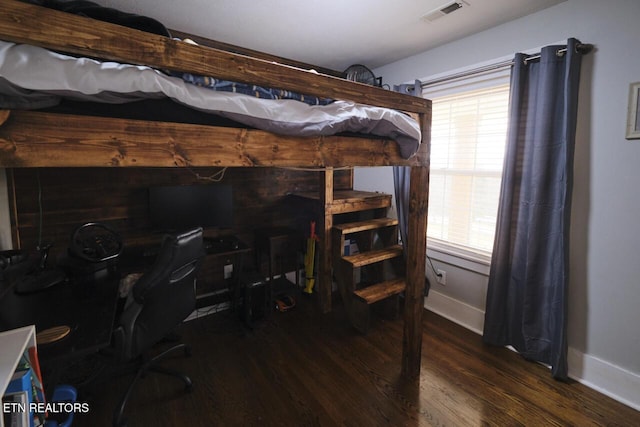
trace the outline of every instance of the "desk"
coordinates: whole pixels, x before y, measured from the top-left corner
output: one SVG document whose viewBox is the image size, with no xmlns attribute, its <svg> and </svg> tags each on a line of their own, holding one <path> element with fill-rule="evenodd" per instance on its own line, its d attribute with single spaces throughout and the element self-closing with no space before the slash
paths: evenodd
<svg viewBox="0 0 640 427">
<path fill-rule="evenodd" d="M 12 289 L 7 291 L 0 300 L 0 330 L 7 330 L 34 324 L 37 332 L 56 326 L 67 325 L 71 327 L 70 333 L 59 341 L 44 345 L 38 344 L 38 352 L 43 370 L 51 369 L 87 355 L 109 346 L 115 317 L 119 279 L 117 275 L 111 274 L 105 270 L 96 274 L 92 279 L 74 279 L 39 292 L 25 295 L 17 295 Z"/>
<path fill-rule="evenodd" d="M 204 241 L 205 257 L 212 257 L 224 261 L 223 264 L 230 263 L 233 269 L 231 277 L 223 279 L 226 281 L 230 304 L 230 309 L 232 312 L 236 310 L 241 290 L 241 281 L 244 268 L 245 255 L 253 250 L 249 246 L 235 236 L 231 235 L 217 237 L 205 237 Z M 204 269 L 200 272 L 198 280 L 203 279 Z M 205 294 L 203 299 L 198 294 L 197 298 L 202 300 L 211 294 Z M 198 304 L 198 308 L 208 305 L 207 304 Z"/>
</svg>

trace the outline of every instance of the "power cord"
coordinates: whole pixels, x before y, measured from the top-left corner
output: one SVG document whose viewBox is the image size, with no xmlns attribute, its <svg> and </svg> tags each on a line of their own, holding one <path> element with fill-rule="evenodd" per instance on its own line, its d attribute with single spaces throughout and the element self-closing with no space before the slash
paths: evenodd
<svg viewBox="0 0 640 427">
<path fill-rule="evenodd" d="M 204 180 L 212 182 L 220 182 L 223 180 L 225 173 L 226 172 L 228 168 L 224 167 L 219 170 L 208 176 L 203 176 L 201 175 L 190 167 L 187 167 L 187 171 L 188 170 L 199 180 Z"/>
<path fill-rule="evenodd" d="M 36 174 L 38 194 L 38 231 L 37 246 L 39 250 L 42 245 L 42 233 L 43 217 L 42 194 L 42 189 L 39 170 L 36 168 Z"/>
<path fill-rule="evenodd" d="M 433 272 L 434 272 L 435 276 L 440 278 L 441 277 L 444 275 L 442 273 L 438 273 L 438 271 L 436 270 L 430 257 L 427 254 L 427 259 L 428 259 Z"/>
</svg>

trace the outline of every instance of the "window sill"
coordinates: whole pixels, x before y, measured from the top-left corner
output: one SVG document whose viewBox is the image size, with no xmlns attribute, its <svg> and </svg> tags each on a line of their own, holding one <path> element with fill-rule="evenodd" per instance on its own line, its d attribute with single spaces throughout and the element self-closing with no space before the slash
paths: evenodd
<svg viewBox="0 0 640 427">
<path fill-rule="evenodd" d="M 435 260 L 483 275 L 488 276 L 490 267 L 491 257 L 469 251 L 438 241 L 428 239 L 427 244 L 427 253 L 429 257 Z"/>
</svg>

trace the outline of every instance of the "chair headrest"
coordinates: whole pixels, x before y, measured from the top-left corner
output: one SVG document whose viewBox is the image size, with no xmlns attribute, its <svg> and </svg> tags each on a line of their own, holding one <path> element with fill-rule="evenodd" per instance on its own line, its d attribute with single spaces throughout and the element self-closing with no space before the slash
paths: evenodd
<svg viewBox="0 0 640 427">
<path fill-rule="evenodd" d="M 182 265 L 190 262 L 195 259 L 199 258 L 204 254 L 203 243 L 203 232 L 202 228 L 197 228 L 178 234 L 166 235 L 163 240 L 161 252 L 170 247 L 174 258 L 173 265 Z"/>
<path fill-rule="evenodd" d="M 165 277 L 169 283 L 174 283 L 182 279 L 197 269 L 204 254 L 203 241 L 203 231 L 201 227 L 178 234 L 165 235 L 161 247 L 160 251 L 154 265 L 150 271 L 144 274 L 136 284 L 132 287 L 133 296 L 138 303 L 143 303 L 146 298 L 148 292 L 151 292 L 156 286 L 161 277 Z"/>
</svg>

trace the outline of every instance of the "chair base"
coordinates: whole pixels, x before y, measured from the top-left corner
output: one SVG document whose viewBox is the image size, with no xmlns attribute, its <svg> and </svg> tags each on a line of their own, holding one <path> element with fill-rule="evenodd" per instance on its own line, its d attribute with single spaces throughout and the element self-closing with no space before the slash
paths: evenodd
<svg viewBox="0 0 640 427">
<path fill-rule="evenodd" d="M 126 421 L 124 418 L 124 412 L 128 401 L 132 394 L 133 390 L 139 379 L 143 377 L 148 372 L 154 372 L 175 377 L 181 380 L 185 383 L 185 390 L 189 392 L 193 387 L 192 380 L 186 375 L 178 371 L 163 367 L 155 364 L 171 353 L 178 350 L 183 350 L 186 356 L 190 356 L 191 352 L 190 347 L 185 344 L 181 343 L 170 348 L 157 355 L 142 365 L 137 371 L 127 389 L 114 413 L 113 420 L 113 426 L 122 427 L 126 425 Z"/>
</svg>

